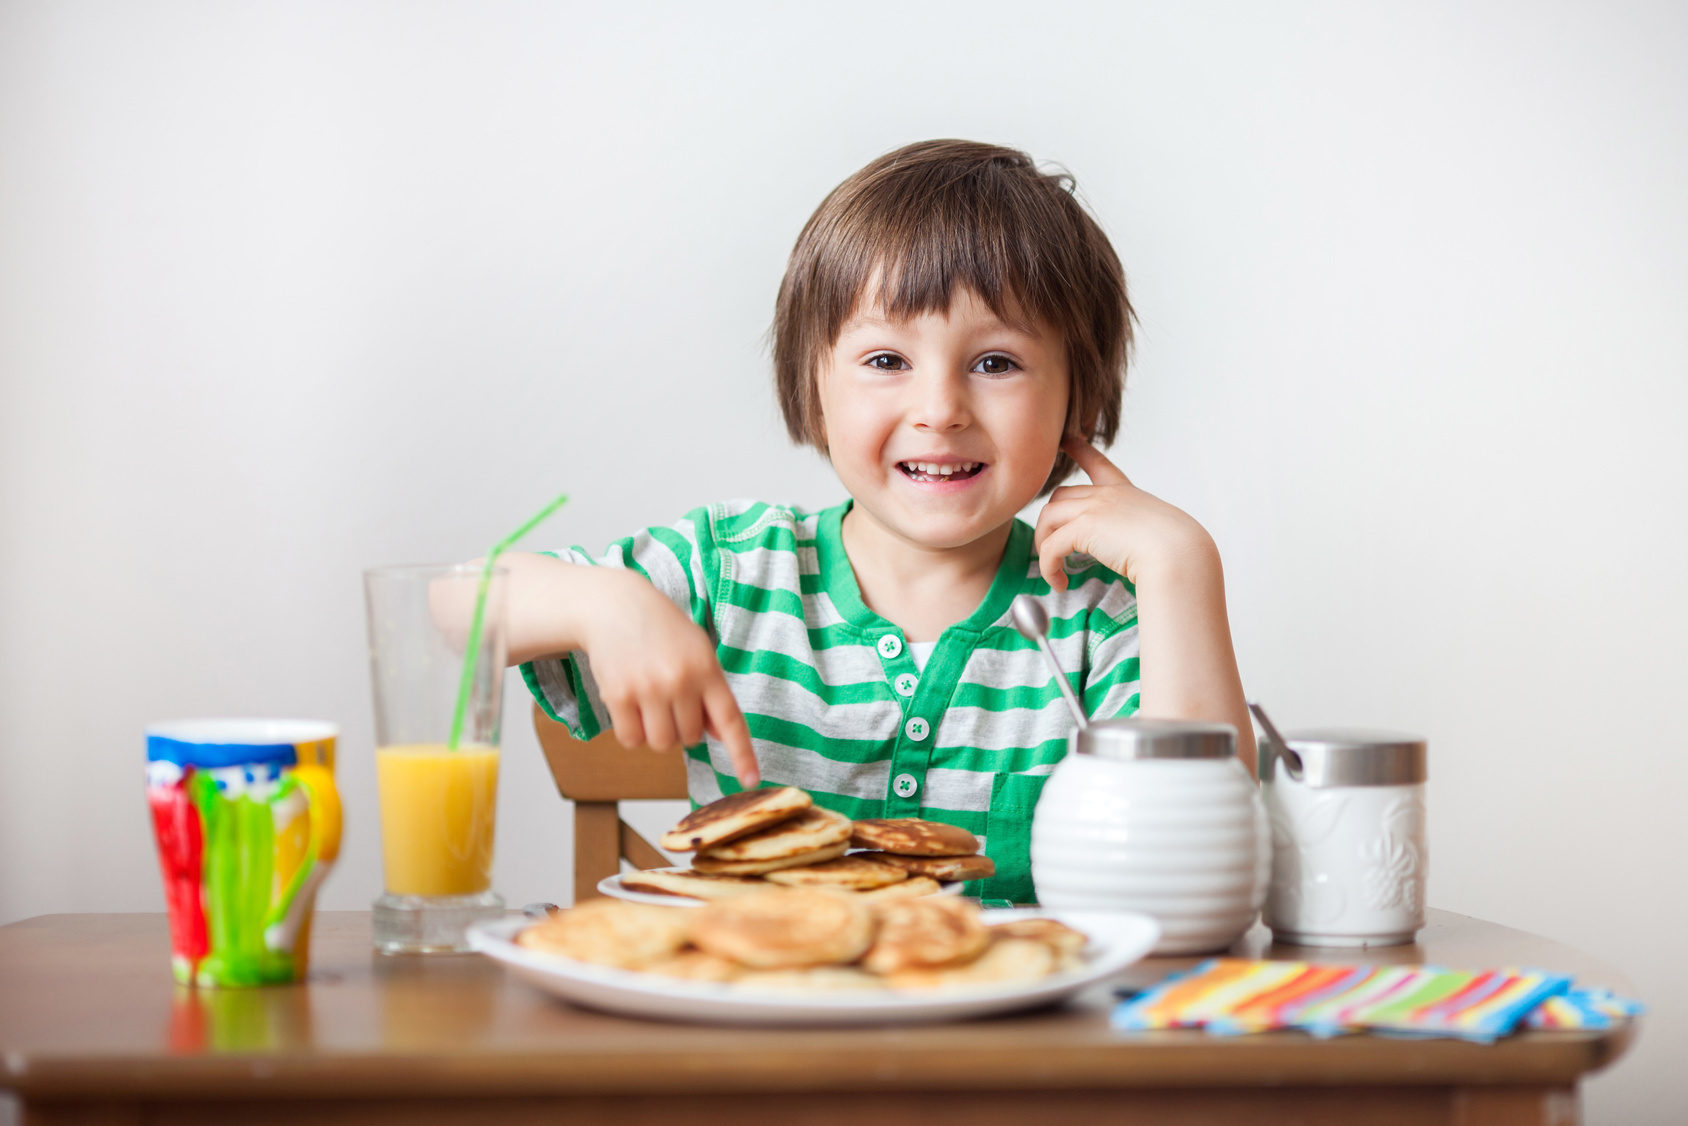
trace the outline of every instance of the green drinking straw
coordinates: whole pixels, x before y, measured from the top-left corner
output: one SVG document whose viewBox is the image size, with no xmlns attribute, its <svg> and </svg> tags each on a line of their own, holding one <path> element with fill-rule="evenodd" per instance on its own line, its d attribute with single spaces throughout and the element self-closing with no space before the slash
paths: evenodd
<svg viewBox="0 0 1688 1126">
<path fill-rule="evenodd" d="M 493 547 L 486 558 L 479 581 L 447 749 L 456 750 L 460 741 L 469 699 L 474 681 L 485 607 L 493 569 L 499 556 L 565 503 L 569 497 L 565 494 L 559 496 L 508 536 Z"/>
</svg>

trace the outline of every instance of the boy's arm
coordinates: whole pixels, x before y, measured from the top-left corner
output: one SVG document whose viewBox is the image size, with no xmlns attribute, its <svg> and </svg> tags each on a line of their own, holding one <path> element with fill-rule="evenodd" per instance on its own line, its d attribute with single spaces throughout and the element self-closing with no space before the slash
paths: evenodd
<svg viewBox="0 0 1688 1126">
<path fill-rule="evenodd" d="M 1254 773 L 1256 766 L 1255 741 L 1231 641 L 1220 557 L 1214 541 L 1197 525 L 1202 534 L 1165 563 L 1162 573 L 1147 570 L 1134 580 L 1137 595 L 1142 704 L 1138 714 L 1160 717 L 1198 718 L 1228 723 L 1236 728 L 1239 759 Z"/>
<path fill-rule="evenodd" d="M 506 569 L 506 631 L 509 665 L 514 666 L 542 658 L 589 650 L 591 637 L 609 634 L 617 617 L 625 618 L 628 604 L 638 605 L 648 593 L 667 603 L 640 575 L 623 569 L 572 564 L 547 555 L 511 552 L 499 557 L 499 566 Z M 469 566 L 480 567 L 484 561 L 477 560 Z"/>
<path fill-rule="evenodd" d="M 582 651 L 590 658 L 600 697 L 608 710 L 618 740 L 624 747 L 694 745 L 708 732 L 720 739 L 730 754 L 737 775 L 746 788 L 756 786 L 759 776 L 746 722 L 732 694 L 708 634 L 640 575 L 623 569 L 580 565 L 533 553 L 507 553 L 498 560 L 508 571 L 505 588 L 508 660 L 511 665 Z M 471 598 L 436 598 L 432 612 L 449 632 L 466 635 L 473 606 Z"/>
<path fill-rule="evenodd" d="M 1091 486 L 1064 486 L 1055 490 L 1039 518 L 1035 537 L 1042 573 L 1053 588 L 1065 589 L 1064 557 L 1073 552 L 1085 552 L 1134 583 L 1138 610 L 1141 716 L 1196 719 L 1228 723 L 1236 728 L 1239 759 L 1253 772 L 1255 768 L 1255 742 L 1231 642 L 1220 557 L 1211 537 L 1192 517 L 1133 486 L 1125 474 L 1088 442 L 1071 438 L 1062 446 L 1092 481 Z"/>
</svg>

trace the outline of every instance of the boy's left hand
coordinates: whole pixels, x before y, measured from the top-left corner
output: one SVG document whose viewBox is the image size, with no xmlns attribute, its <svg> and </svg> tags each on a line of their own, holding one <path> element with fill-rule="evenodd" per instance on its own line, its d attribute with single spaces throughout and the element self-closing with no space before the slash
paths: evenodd
<svg viewBox="0 0 1688 1126">
<path fill-rule="evenodd" d="M 1086 553 L 1136 585 L 1144 574 L 1180 561 L 1217 555 L 1211 539 L 1199 523 L 1181 510 L 1134 486 L 1125 474 L 1100 451 L 1083 438 L 1068 436 L 1061 445 L 1093 484 L 1056 487 L 1039 517 L 1033 538 L 1041 573 L 1054 590 L 1066 590 L 1065 557 L 1074 552 Z"/>
</svg>

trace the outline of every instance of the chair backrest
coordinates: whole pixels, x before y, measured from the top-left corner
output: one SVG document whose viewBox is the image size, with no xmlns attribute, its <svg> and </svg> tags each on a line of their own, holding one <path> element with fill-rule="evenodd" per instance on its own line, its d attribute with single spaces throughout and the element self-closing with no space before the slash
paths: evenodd
<svg viewBox="0 0 1688 1126">
<path fill-rule="evenodd" d="M 608 732 L 589 741 L 576 740 L 565 726 L 553 720 L 534 705 L 535 731 L 560 795 L 574 805 L 574 902 L 596 897 L 599 880 L 619 873 L 623 856 L 640 868 L 664 867 L 671 862 L 620 817 L 620 800 L 674 800 L 688 797 L 683 752 L 678 748 L 657 752 L 648 749 L 628 750 Z"/>
</svg>

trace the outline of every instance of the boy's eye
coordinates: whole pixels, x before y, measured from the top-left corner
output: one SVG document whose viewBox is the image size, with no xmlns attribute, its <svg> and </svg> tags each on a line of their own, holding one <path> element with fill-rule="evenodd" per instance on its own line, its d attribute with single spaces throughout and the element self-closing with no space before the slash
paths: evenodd
<svg viewBox="0 0 1688 1126">
<path fill-rule="evenodd" d="M 901 357 L 891 353 L 880 353 L 872 356 L 867 360 L 868 365 L 882 371 L 894 371 L 903 370 L 907 365 Z"/>
<path fill-rule="evenodd" d="M 983 356 L 975 365 L 975 369 L 986 375 L 1005 375 L 1014 370 L 1017 366 L 1013 360 L 1006 356 L 998 354 Z"/>
</svg>

